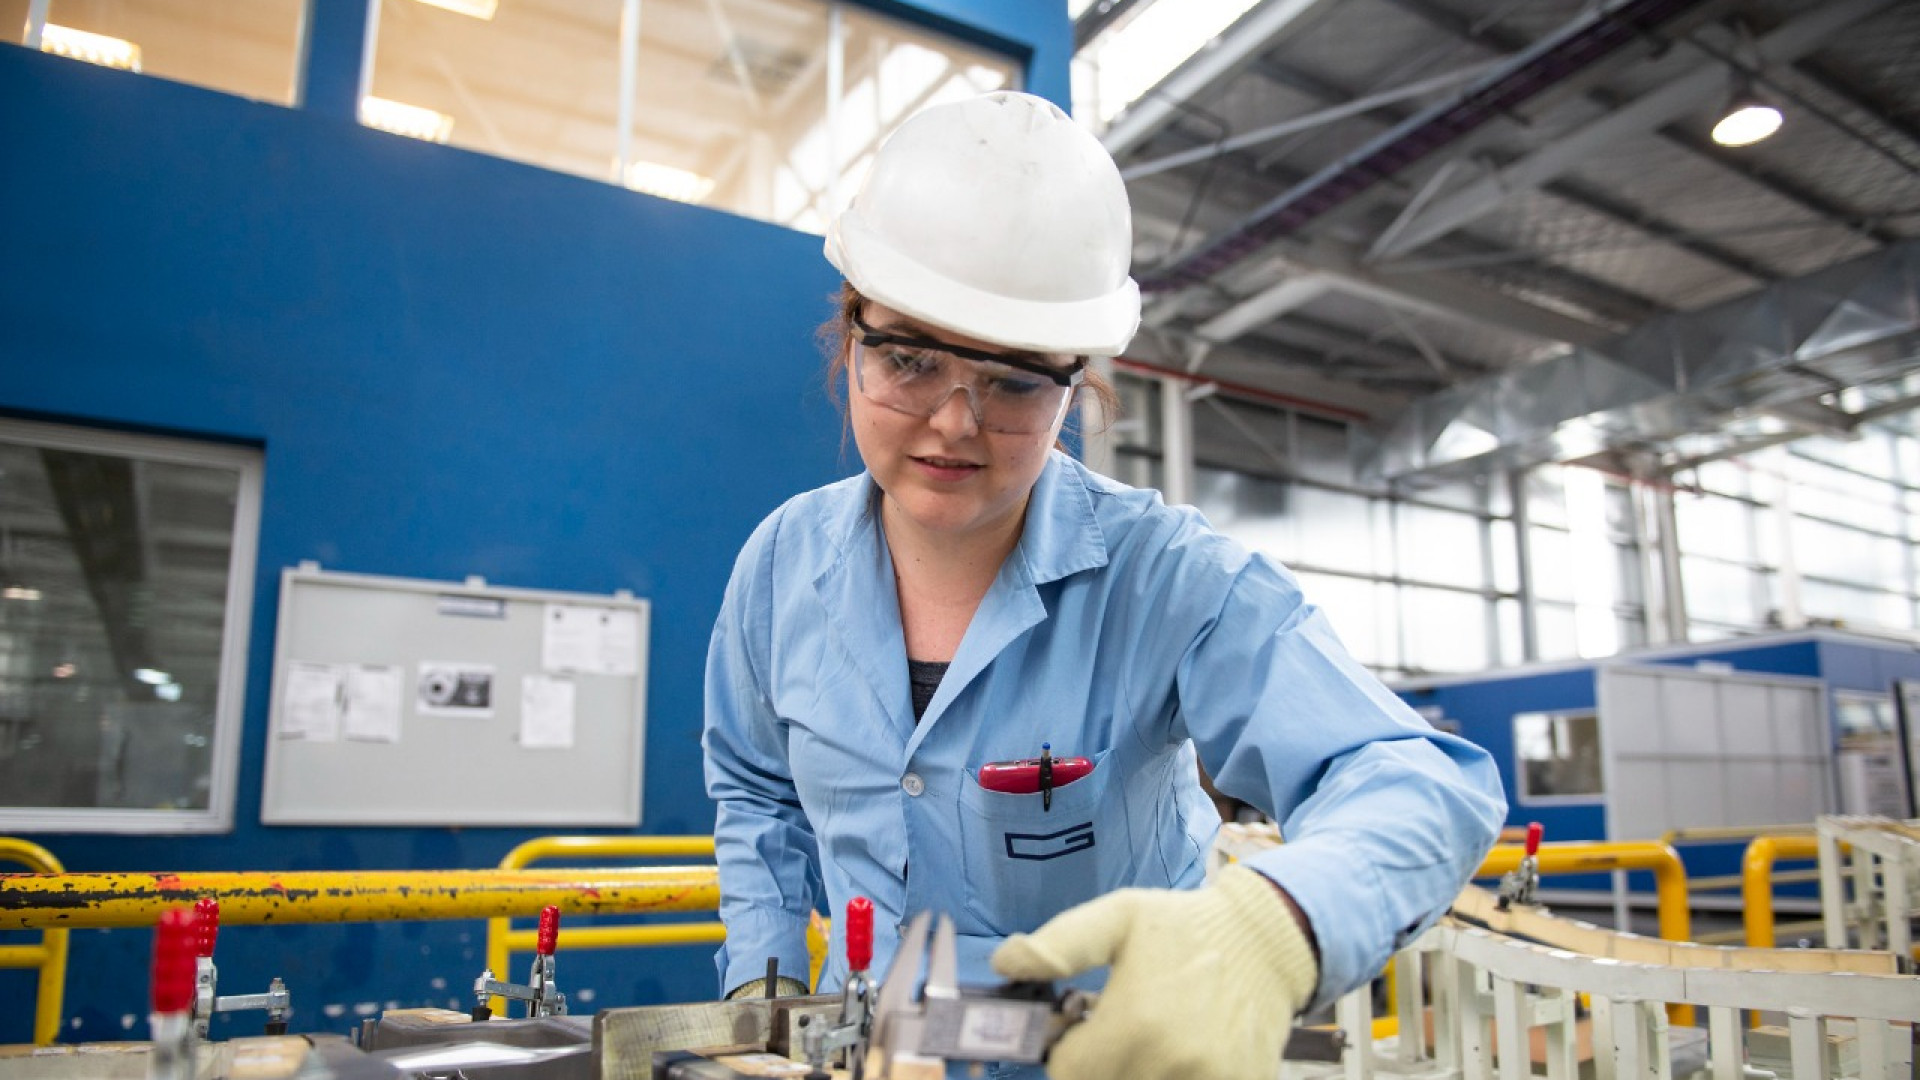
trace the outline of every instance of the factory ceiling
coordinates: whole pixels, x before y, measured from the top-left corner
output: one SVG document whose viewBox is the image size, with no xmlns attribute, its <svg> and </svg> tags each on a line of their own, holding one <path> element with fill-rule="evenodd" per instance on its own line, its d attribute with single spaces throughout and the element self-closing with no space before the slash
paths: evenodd
<svg viewBox="0 0 1920 1080">
<path fill-rule="evenodd" d="M 1136 272 L 1148 294 L 1145 328 L 1130 359 L 1365 414 L 1389 440 L 1368 462 L 1376 476 L 1416 482 L 1431 472 L 1601 453 L 1645 473 L 1804 433 L 1839 434 L 1912 405 L 1919 299 L 1911 239 L 1920 230 L 1920 3 L 1862 0 L 1271 0 L 1256 5 L 1112 120 L 1102 135 L 1126 176 L 1136 215 Z M 1821 321 L 1805 311 L 1807 298 L 1870 278 L 1885 333 L 1801 364 Z M 1737 316 L 1773 326 L 1773 341 L 1720 349 L 1710 384 L 1648 373 L 1649 340 L 1719 335 Z M 1740 149 L 1717 145 L 1708 133 L 1736 96 L 1748 91 L 1779 107 L 1786 121 L 1773 138 Z M 1116 0 L 1079 16 L 1085 64 L 1148 3 Z M 1526 386 L 1528 424 L 1455 424 L 1459 417 L 1511 416 L 1516 384 Z M 1702 430 L 1725 435 L 1703 447 Z"/>
</svg>

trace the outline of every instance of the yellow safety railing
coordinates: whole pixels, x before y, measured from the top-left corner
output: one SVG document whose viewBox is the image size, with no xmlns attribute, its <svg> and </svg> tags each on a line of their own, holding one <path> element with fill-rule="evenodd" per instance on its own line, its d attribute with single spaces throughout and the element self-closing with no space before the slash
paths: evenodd
<svg viewBox="0 0 1920 1080">
<path fill-rule="evenodd" d="M 39 969 L 33 1036 L 35 1045 L 51 1045 L 58 1035 L 64 1002 L 64 984 L 68 960 L 69 932 L 65 929 L 44 928 L 40 944 L 0 946 L 0 968 L 21 968 L 34 967 Z M 44 848 L 29 841 L 0 836 L 0 860 L 28 867 L 36 873 L 60 874 L 65 869 L 57 858 Z"/>
<path fill-rule="evenodd" d="M 1686 871 L 1674 847 L 1659 841 L 1625 841 L 1621 842 L 1566 842 L 1541 844 L 1536 855 L 1541 876 L 1635 870 L 1652 871 L 1655 880 L 1659 937 L 1669 941 L 1691 941 L 1691 922 Z M 1481 878 L 1497 877 L 1516 869 L 1525 855 L 1525 846 L 1501 844 L 1491 850 L 1474 877 Z M 1673 1005 L 1670 1015 L 1673 1023 L 1689 1027 L 1695 1022 L 1692 1005 Z"/>
<path fill-rule="evenodd" d="M 1745 943 L 1751 946 L 1772 947 L 1776 946 L 1776 930 L 1773 887 L 1784 879 L 1814 881 L 1803 874 L 1777 875 L 1774 870 L 1776 862 L 1783 860 L 1812 860 L 1818 857 L 1817 837 L 1811 835 L 1764 835 L 1756 837 L 1748 844 L 1744 854 L 1741 887 Z"/>
<path fill-rule="evenodd" d="M 716 849 L 713 836 L 551 836 L 532 839 L 513 848 L 498 864 L 504 870 L 518 870 L 541 860 L 601 858 L 712 858 Z M 717 922 L 567 928 L 561 935 L 567 949 L 637 947 L 713 943 L 724 941 L 725 927 Z M 490 918 L 487 939 L 487 965 L 501 981 L 510 981 L 508 971 L 511 953 L 533 951 L 537 940 L 536 929 L 513 930 L 509 917 Z M 490 1008 L 503 1009 L 504 999 L 492 998 Z M 707 910 L 718 910 L 718 888 Z M 709 865 L 698 869 L 717 877 L 717 868 Z"/>
<path fill-rule="evenodd" d="M 1695 827 L 1669 830 L 1660 837 L 1658 841 L 1677 848 L 1689 846 L 1721 845 L 1751 840 L 1764 835 L 1785 837 L 1814 835 L 1813 825 L 1793 826 L 1769 825 Z M 1723 875 L 1694 876 L 1689 879 L 1689 889 L 1694 892 L 1712 892 L 1744 888 L 1744 873 Z M 1702 935 L 1702 942 L 1728 943 L 1741 939 L 1737 934 Z"/>
<path fill-rule="evenodd" d="M 222 927 L 242 925 L 483 918 L 521 914 L 552 905 L 569 914 L 713 911 L 720 895 L 714 866 L 672 866 L 627 869 L 354 871 L 0 874 L 0 930 L 58 925 L 69 929 L 151 927 L 163 911 L 211 897 L 220 902 Z"/>
</svg>

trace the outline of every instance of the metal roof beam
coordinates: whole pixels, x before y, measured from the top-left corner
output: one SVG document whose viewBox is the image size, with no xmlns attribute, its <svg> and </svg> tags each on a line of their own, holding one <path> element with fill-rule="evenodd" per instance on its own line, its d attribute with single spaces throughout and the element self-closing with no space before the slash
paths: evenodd
<svg viewBox="0 0 1920 1080">
<path fill-rule="evenodd" d="M 1756 159 L 1675 126 L 1660 129 L 1659 135 L 1668 142 L 1724 169 L 1785 200 L 1796 204 L 1835 225 L 1853 232 L 1882 246 L 1895 242 L 1901 238 L 1871 216 L 1845 207 L 1768 167 Z"/>
<path fill-rule="evenodd" d="M 1378 109 L 1384 106 L 1444 89 L 1483 74 L 1487 64 L 1474 64 L 1447 73 L 1327 106 L 1318 110 L 1219 141 L 1122 168 L 1123 180 L 1134 180 L 1219 156 L 1238 152 L 1274 140 Z"/>
<path fill-rule="evenodd" d="M 1609 330 L 1525 302 L 1462 280 L 1433 275 L 1388 278 L 1345 259 L 1318 253 L 1289 253 L 1286 260 L 1299 266 L 1303 272 L 1319 274 L 1341 291 L 1429 316 L 1519 334 L 1549 342 L 1589 345 L 1613 336 Z"/>
<path fill-rule="evenodd" d="M 1259 326 L 1267 324 L 1289 312 L 1324 295 L 1336 286 L 1328 275 L 1309 273 L 1302 275 L 1288 275 L 1277 283 L 1235 303 L 1225 311 L 1208 319 L 1196 329 L 1203 339 L 1217 344 L 1230 341 Z"/>
<path fill-rule="evenodd" d="M 1401 255 L 1486 215 L 1516 192 L 1536 189 L 1623 139 L 1659 128 L 1726 92 L 1730 74 L 1717 63 L 1653 89 L 1611 113 L 1541 147 L 1452 194 L 1435 201 L 1421 218 L 1407 227 L 1384 255 Z M 1786 22 L 1754 43 L 1761 63 L 1787 64 L 1813 51 L 1839 31 L 1889 6 L 1895 0 L 1839 0 L 1819 5 Z"/>
<path fill-rule="evenodd" d="M 1596 214 L 1611 219 L 1712 262 L 1725 269 L 1763 283 L 1777 279 L 1780 274 L 1729 248 L 1692 234 L 1688 230 L 1649 211 L 1618 201 L 1587 186 L 1562 180 L 1543 185 L 1542 189 L 1555 196 L 1572 202 Z"/>
<path fill-rule="evenodd" d="M 1177 116 L 1178 103 L 1191 101 L 1305 27 L 1313 15 L 1332 7 L 1335 0 L 1270 0 L 1242 16 L 1211 48 L 1202 49 L 1130 106 L 1107 130 L 1101 140 L 1115 158 L 1122 157 Z"/>
<path fill-rule="evenodd" d="M 1792 64 L 1794 71 L 1820 89 L 1873 118 L 1878 123 L 1915 146 L 1920 148 L 1920 128 L 1909 119 L 1910 111 L 1900 111 L 1890 103 L 1875 98 L 1846 75 L 1828 65 L 1808 57 Z"/>
</svg>

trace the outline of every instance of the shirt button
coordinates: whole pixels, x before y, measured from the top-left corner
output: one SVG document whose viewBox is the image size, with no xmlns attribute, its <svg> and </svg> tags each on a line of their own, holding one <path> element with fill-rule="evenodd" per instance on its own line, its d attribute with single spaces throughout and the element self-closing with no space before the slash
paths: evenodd
<svg viewBox="0 0 1920 1080">
<path fill-rule="evenodd" d="M 916 797 L 920 796 L 926 788 L 923 781 L 916 773 L 907 773 L 901 782 L 903 788 L 909 796 Z"/>
</svg>

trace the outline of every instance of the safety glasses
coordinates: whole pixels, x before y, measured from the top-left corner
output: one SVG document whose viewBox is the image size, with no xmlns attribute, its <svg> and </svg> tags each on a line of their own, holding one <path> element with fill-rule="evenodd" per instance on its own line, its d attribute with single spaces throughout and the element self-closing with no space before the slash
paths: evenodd
<svg viewBox="0 0 1920 1080">
<path fill-rule="evenodd" d="M 1048 431 L 1063 417 L 1074 388 L 1083 380 L 1085 360 L 1077 357 L 1070 368 L 1053 367 L 1028 354 L 1000 354 L 874 329 L 857 314 L 852 317 L 855 384 L 863 396 L 888 409 L 913 416 L 932 417 L 956 391 L 965 391 L 978 428 L 984 431 L 1024 434 Z"/>
</svg>

